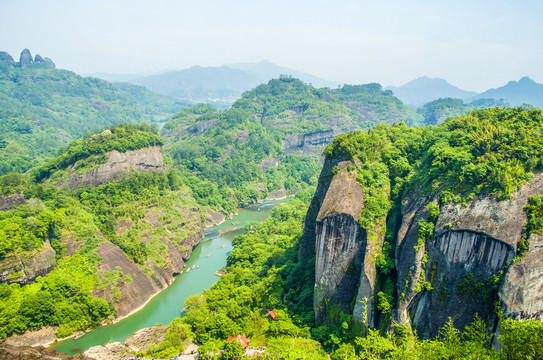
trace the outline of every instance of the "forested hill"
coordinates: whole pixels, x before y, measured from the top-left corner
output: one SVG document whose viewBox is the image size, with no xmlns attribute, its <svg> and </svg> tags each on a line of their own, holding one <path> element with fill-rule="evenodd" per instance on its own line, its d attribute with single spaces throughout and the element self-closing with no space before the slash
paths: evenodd
<svg viewBox="0 0 543 360">
<path fill-rule="evenodd" d="M 24 50 L 18 63 L 6 52 L 0 52 L 0 176 L 10 171 L 24 172 L 50 158 L 62 147 L 90 132 L 121 122 L 138 123 L 147 120 L 161 119 L 183 108 L 184 104 L 155 94 L 164 101 L 151 106 L 144 104 L 150 97 L 149 92 L 139 93 L 133 89 L 123 89 L 124 95 L 108 82 L 94 78 L 86 78 L 69 71 L 56 69 L 52 60 L 37 55 L 33 58 L 29 50 Z"/>
<path fill-rule="evenodd" d="M 0 177 L 0 309 L 0 340 L 11 334 L 53 326 L 59 337 L 100 325 L 112 316 L 124 316 L 141 306 L 155 294 L 172 282 L 174 274 L 180 273 L 193 249 L 203 236 L 202 214 L 188 187 L 182 183 L 175 173 L 164 168 L 160 147 L 161 141 L 154 128 L 146 125 L 121 124 L 74 142 L 56 157 L 32 172 L 35 176 L 12 173 Z M 83 181 L 93 177 L 99 181 Z M 57 186 L 71 180 L 67 186 Z"/>
<path fill-rule="evenodd" d="M 280 77 L 247 92 L 228 111 L 218 112 L 208 106 L 201 105 L 183 110 L 164 126 L 161 134 L 165 143 L 165 150 L 173 159 L 176 166 L 187 176 L 197 174 L 188 180 L 197 198 L 202 199 L 206 205 L 231 211 L 236 207 L 264 196 L 272 190 L 284 189 L 289 193 L 316 183 L 317 176 L 320 166 L 318 159 L 324 147 L 336 135 L 347 131 L 370 128 L 379 123 L 389 124 L 403 121 L 410 125 L 416 125 L 422 123 L 422 116 L 405 106 L 388 91 L 383 91 L 379 84 L 352 86 L 347 85 L 338 89 L 317 89 L 292 77 Z"/>
</svg>

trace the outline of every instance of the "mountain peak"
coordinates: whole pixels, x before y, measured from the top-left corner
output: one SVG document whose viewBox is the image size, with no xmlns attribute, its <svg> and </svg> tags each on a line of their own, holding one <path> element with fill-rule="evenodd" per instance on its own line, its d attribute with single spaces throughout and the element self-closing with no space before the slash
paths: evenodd
<svg viewBox="0 0 543 360">
<path fill-rule="evenodd" d="M 543 107 L 543 85 L 536 82 L 527 76 L 523 76 L 519 81 L 510 81 L 504 86 L 494 89 L 490 89 L 476 96 L 474 99 L 483 98 L 505 99 L 511 106 L 518 106 L 526 103 L 538 107 Z"/>
<path fill-rule="evenodd" d="M 530 78 L 527 76 L 525 76 L 521 78 L 518 82 L 520 84 L 532 84 L 536 82 L 534 81 Z"/>
<path fill-rule="evenodd" d="M 476 93 L 460 89 L 450 84 L 447 80 L 440 78 L 431 78 L 427 76 L 422 76 L 398 87 L 390 87 L 386 88 L 393 91 L 395 95 L 405 103 L 410 105 L 419 106 L 439 98 L 467 98 L 476 95 Z"/>
</svg>

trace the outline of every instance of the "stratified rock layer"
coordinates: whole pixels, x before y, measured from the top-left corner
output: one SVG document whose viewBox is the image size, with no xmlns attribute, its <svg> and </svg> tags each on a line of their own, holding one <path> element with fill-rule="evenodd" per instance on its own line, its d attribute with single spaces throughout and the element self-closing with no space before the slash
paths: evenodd
<svg viewBox="0 0 543 360">
<path fill-rule="evenodd" d="M 42 248 L 23 255 L 9 254 L 0 263 L 0 283 L 11 283 L 28 284 L 33 282 L 39 276 L 44 276 L 52 270 L 56 265 L 55 252 L 48 241 L 45 242 Z"/>
<path fill-rule="evenodd" d="M 82 186 L 97 186 L 118 178 L 132 169 L 140 172 L 163 171 L 163 156 L 158 146 L 155 146 L 137 150 L 129 151 L 122 153 L 116 150 L 107 153 L 108 161 L 96 168 L 88 171 L 82 174 L 78 174 L 72 169 L 68 179 L 57 183 L 58 187 L 67 186 L 72 189 Z"/>
<path fill-rule="evenodd" d="M 543 237 L 539 235 L 532 235 L 530 238 L 530 243 L 528 252 L 524 257 L 512 265 L 506 275 L 499 294 L 503 302 L 504 315 L 509 318 L 520 319 L 536 319 L 543 320 Z"/>
</svg>

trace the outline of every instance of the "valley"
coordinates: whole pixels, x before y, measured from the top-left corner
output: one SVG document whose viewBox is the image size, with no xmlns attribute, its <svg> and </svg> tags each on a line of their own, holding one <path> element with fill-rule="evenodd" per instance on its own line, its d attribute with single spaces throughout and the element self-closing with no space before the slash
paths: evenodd
<svg viewBox="0 0 543 360">
<path fill-rule="evenodd" d="M 141 87 L 88 78 L 55 67 L 53 62 L 25 50 L 17 63 L 6 53 L 0 53 L 0 318 L 0 357 L 19 346 L 45 345 L 76 358 L 122 359 L 134 356 L 169 358 L 194 348 L 206 359 L 221 351 L 242 354 L 242 345 L 226 339 L 244 335 L 252 348 L 261 348 L 264 359 L 456 358 L 537 358 L 541 353 L 543 303 L 541 249 L 543 186 L 543 115 L 539 108 L 529 105 L 517 106 L 517 97 L 472 99 L 473 94 L 462 93 L 465 100 L 442 97 L 414 110 L 378 83 L 317 88 L 291 76 L 279 76 L 246 91 L 226 109 L 165 97 Z M 130 336 L 145 327 L 150 336 L 143 345 Z M 526 77 L 508 88 L 536 84 Z"/>
</svg>

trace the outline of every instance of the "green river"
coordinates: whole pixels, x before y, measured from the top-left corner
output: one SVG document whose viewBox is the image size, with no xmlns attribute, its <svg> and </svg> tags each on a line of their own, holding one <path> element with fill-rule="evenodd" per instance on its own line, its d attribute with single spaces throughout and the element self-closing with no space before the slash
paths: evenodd
<svg viewBox="0 0 543 360">
<path fill-rule="evenodd" d="M 140 329 L 160 324 L 168 324 L 175 318 L 179 316 L 186 298 L 212 286 L 220 278 L 213 273 L 225 266 L 227 254 L 232 250 L 231 242 L 235 236 L 243 233 L 243 226 L 256 221 L 262 221 L 268 216 L 272 207 L 284 202 L 285 200 L 268 201 L 238 210 L 238 215 L 234 215 L 232 219 L 221 224 L 207 229 L 204 238 L 194 250 L 190 258 L 186 263 L 187 268 L 197 264 L 201 267 L 179 275 L 169 287 L 158 294 L 140 311 L 114 324 L 98 328 L 77 339 L 72 338 L 64 341 L 54 343 L 51 347 L 57 350 L 71 355 L 82 352 L 93 346 L 105 344 L 110 341 L 117 341 L 121 342 Z M 241 222 L 235 226 L 231 222 Z M 212 255 L 206 257 L 207 253 Z"/>
</svg>

